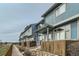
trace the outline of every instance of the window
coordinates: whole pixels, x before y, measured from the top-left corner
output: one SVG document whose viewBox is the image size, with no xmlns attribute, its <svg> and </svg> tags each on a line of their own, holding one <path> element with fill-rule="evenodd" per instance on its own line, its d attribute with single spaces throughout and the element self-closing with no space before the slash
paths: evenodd
<svg viewBox="0 0 79 59">
<path fill-rule="evenodd" d="M 58 31 L 56 35 L 57 35 L 57 38 L 55 39 L 59 40 L 60 39 L 59 36 L 60 35 Z"/>
<path fill-rule="evenodd" d="M 60 39 L 62 40 L 63 39 L 64 41 L 65 37 L 65 31 L 61 31 L 60 34 Z"/>
<path fill-rule="evenodd" d="M 67 40 L 71 39 L 71 25 L 69 24 L 68 23 L 65 27 L 65 37 Z"/>
<path fill-rule="evenodd" d="M 58 16 L 65 12 L 66 10 L 66 4 L 63 4 L 57 8 L 56 12 L 56 16 Z"/>
<path fill-rule="evenodd" d="M 52 34 L 49 34 L 49 40 L 52 40 Z"/>
</svg>

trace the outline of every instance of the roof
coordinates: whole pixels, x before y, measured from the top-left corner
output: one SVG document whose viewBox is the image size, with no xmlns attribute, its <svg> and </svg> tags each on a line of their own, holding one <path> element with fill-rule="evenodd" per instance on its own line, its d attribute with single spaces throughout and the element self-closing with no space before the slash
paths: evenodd
<svg viewBox="0 0 79 59">
<path fill-rule="evenodd" d="M 56 3 L 52 5 L 42 16 L 43 17 L 47 16 L 47 15 L 57 7 L 63 3 Z"/>
</svg>

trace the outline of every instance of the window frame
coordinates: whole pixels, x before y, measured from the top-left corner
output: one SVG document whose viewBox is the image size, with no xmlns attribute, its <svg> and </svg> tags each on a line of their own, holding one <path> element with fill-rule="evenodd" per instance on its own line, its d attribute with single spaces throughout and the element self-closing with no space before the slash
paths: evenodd
<svg viewBox="0 0 79 59">
<path fill-rule="evenodd" d="M 67 7 L 66 3 L 62 4 L 61 5 L 57 7 L 55 12 L 56 16 L 57 17 L 62 14 L 66 12 L 66 5 Z M 65 8 L 63 12 L 58 11 L 60 10 L 60 8 L 64 5 L 65 5 L 64 9 Z"/>
</svg>

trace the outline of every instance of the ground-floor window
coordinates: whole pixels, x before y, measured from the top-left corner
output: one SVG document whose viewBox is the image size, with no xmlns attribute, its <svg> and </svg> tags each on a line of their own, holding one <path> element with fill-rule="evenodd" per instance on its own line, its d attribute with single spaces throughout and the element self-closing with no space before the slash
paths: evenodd
<svg viewBox="0 0 79 59">
<path fill-rule="evenodd" d="M 55 34 L 53 36 L 55 40 L 64 40 L 65 38 L 65 30 L 61 28 L 61 30 L 59 27 L 58 30 L 57 28 L 53 34 Z M 64 28 L 64 27 L 63 26 L 63 28 Z"/>
<path fill-rule="evenodd" d="M 39 39 L 40 40 L 45 40 L 44 36 L 46 36 L 44 34 L 40 34 Z"/>
<path fill-rule="evenodd" d="M 65 31 L 60 31 L 60 39 L 64 40 L 65 38 Z"/>
<path fill-rule="evenodd" d="M 77 27 L 77 21 L 73 22 L 69 24 L 65 25 L 62 27 L 62 26 L 58 28 L 62 28 L 64 30 L 57 31 L 55 28 L 55 30 L 54 33 L 55 31 L 54 35 L 53 35 L 56 40 L 66 40 L 64 39 L 71 40 L 69 39 L 73 40 L 77 39 L 77 29 L 78 25 Z"/>
<path fill-rule="evenodd" d="M 49 40 L 52 40 L 52 34 L 49 34 Z"/>
<path fill-rule="evenodd" d="M 56 34 L 56 39 L 59 40 L 60 39 L 60 35 L 58 31 Z"/>
</svg>

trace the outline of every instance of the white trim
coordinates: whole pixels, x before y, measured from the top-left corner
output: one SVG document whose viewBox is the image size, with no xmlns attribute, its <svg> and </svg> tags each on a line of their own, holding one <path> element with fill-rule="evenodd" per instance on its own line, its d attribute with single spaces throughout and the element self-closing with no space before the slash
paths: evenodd
<svg viewBox="0 0 79 59">
<path fill-rule="evenodd" d="M 65 12 L 66 12 L 66 4 L 64 3 L 57 8 L 55 14 L 56 12 L 56 17 L 57 17 Z M 61 11 L 61 9 L 62 9 L 62 10 Z"/>
<path fill-rule="evenodd" d="M 79 20 L 78 18 L 77 25 L 77 39 L 79 39 Z"/>
<path fill-rule="evenodd" d="M 65 20 L 58 23 L 52 26 L 56 26 L 63 23 L 74 19 L 75 18 L 79 17 L 79 14 L 75 15 Z"/>
</svg>

